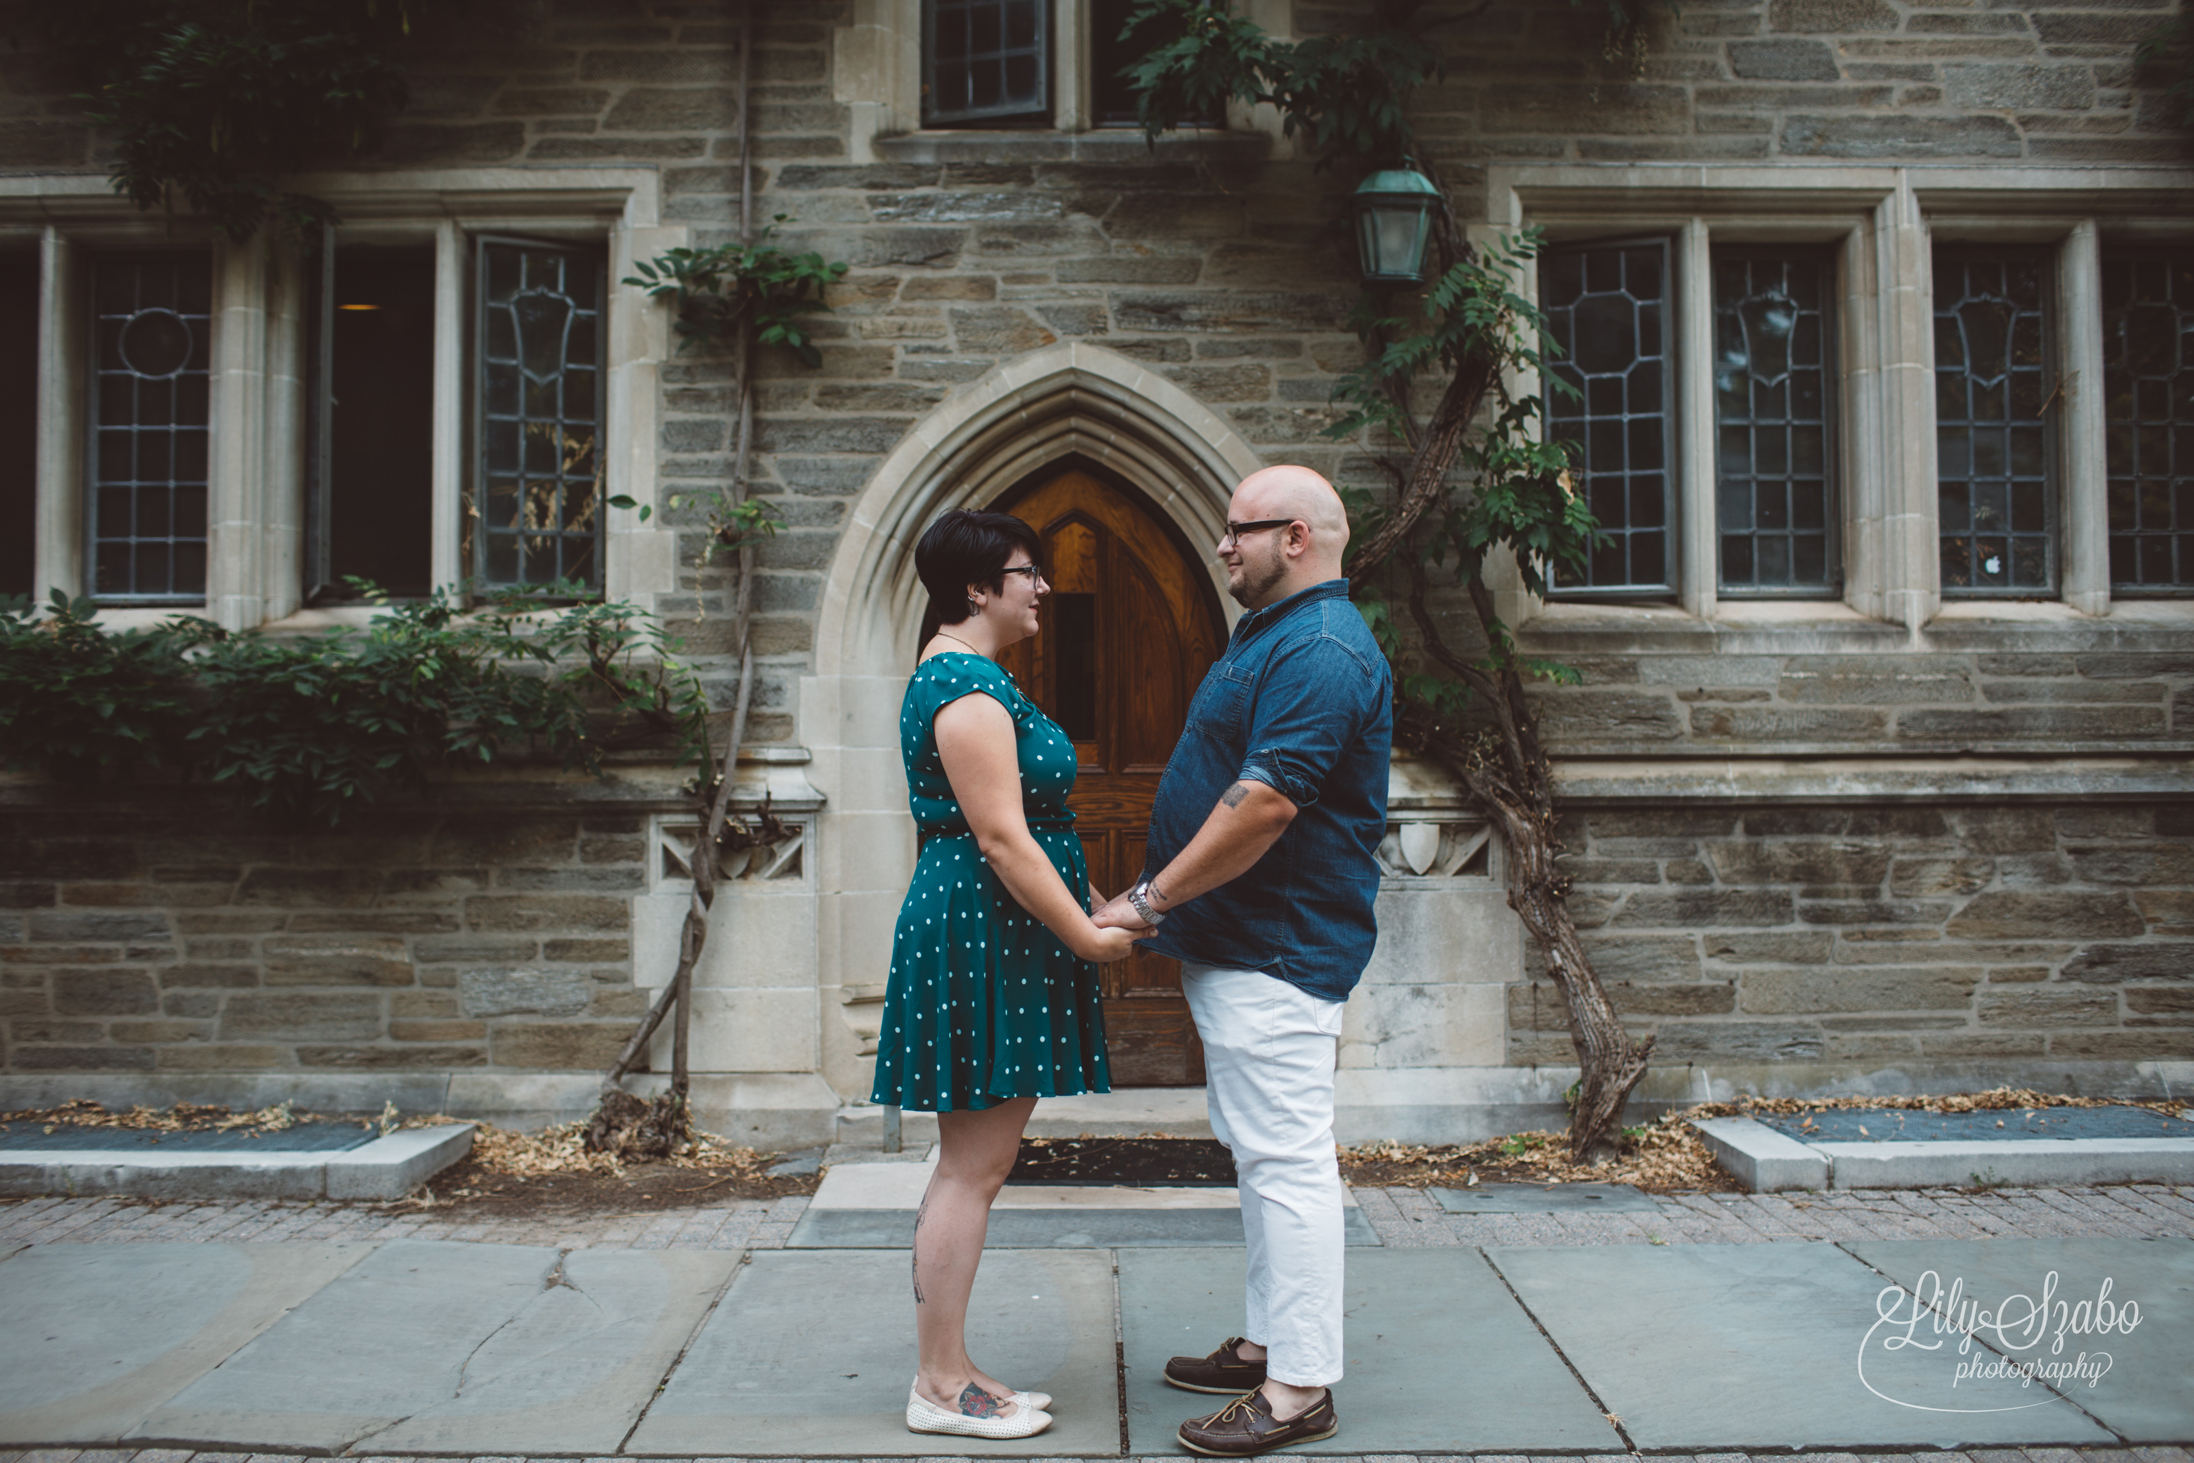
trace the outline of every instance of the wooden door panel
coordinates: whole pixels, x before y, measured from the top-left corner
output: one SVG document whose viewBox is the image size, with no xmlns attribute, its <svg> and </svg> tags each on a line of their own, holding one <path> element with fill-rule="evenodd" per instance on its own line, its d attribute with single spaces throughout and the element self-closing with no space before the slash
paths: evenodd
<svg viewBox="0 0 2194 1463">
<path fill-rule="evenodd" d="M 1075 811 L 1096 892 L 1114 897 L 1141 873 L 1153 798 L 1197 685 L 1225 644 L 1225 625 L 1207 574 L 1158 514 L 1133 493 L 1090 472 L 1068 469 L 1034 483 L 1002 508 L 1031 524 L 1043 540 L 1049 584 L 1041 634 L 1002 653 L 1000 662 L 1075 741 L 1080 776 L 1069 806 Z M 1100 969 L 1114 1081 L 1124 1086 L 1193 1084 L 1203 1081 L 1202 1050 L 1182 996 L 1178 961 L 1142 952 Z"/>
</svg>

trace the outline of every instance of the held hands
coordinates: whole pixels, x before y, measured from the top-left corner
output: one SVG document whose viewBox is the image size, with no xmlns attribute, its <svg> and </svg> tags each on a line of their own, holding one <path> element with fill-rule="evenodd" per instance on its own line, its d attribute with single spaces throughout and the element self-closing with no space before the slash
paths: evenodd
<svg viewBox="0 0 2194 1463">
<path fill-rule="evenodd" d="M 1091 915 L 1092 922 L 1100 928 L 1117 928 L 1132 931 L 1139 937 L 1154 933 L 1154 928 L 1143 920 L 1123 893 L 1104 904 Z"/>
<path fill-rule="evenodd" d="M 1133 952 L 1137 941 L 1152 932 L 1147 927 L 1139 931 L 1104 926 L 1093 923 L 1085 936 L 1083 947 L 1075 952 L 1081 958 L 1099 964 L 1111 963 L 1125 958 Z"/>
</svg>

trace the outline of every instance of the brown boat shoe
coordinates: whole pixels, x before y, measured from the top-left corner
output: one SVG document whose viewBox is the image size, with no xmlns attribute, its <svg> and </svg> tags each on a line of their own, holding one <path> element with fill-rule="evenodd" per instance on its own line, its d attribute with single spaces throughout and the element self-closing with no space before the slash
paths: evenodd
<svg viewBox="0 0 2194 1463">
<path fill-rule="evenodd" d="M 1169 1385 L 1194 1392 L 1233 1396 L 1260 1387 L 1266 1379 L 1266 1362 L 1240 1357 L 1238 1349 L 1245 1339 L 1231 1336 L 1206 1357 L 1175 1356 L 1164 1365 L 1163 1378 Z"/>
<path fill-rule="evenodd" d="M 1198 1454 L 1221 1457 L 1244 1457 L 1295 1444 L 1322 1440 L 1334 1436 L 1339 1428 L 1330 1387 L 1321 1398 L 1296 1417 L 1283 1421 L 1274 1417 L 1269 1400 L 1261 1391 L 1246 1392 L 1215 1414 L 1183 1422 L 1178 1431 L 1179 1442 Z"/>
</svg>

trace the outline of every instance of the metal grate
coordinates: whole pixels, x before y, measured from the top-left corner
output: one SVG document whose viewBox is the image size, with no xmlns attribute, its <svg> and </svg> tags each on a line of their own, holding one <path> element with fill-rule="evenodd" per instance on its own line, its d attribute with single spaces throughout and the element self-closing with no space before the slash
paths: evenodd
<svg viewBox="0 0 2194 1463">
<path fill-rule="evenodd" d="M 2112 251 L 2103 262 L 2106 442 L 2110 576 L 2114 590 L 2143 595 L 2194 593 L 2194 263 L 2184 253 Z"/>
<path fill-rule="evenodd" d="M 1821 594 L 1834 591 L 1837 573 L 1833 440 L 1831 299 L 1834 264 L 1818 255 L 1715 250 L 1712 262 L 1716 335 L 1717 503 L 1721 592 L 1734 595 Z"/>
<path fill-rule="evenodd" d="M 465 526 L 465 551 L 479 581 L 492 585 L 538 584 L 567 579 L 591 589 L 599 587 L 602 491 L 601 423 L 603 259 L 599 250 L 484 238 L 478 249 L 479 357 L 477 444 L 480 465 Z"/>
<path fill-rule="evenodd" d="M 1665 596 L 1674 588 L 1671 555 L 1673 452 L 1666 311 L 1669 289 L 1670 241 L 1653 239 L 1550 248 L 1540 262 L 1540 300 L 1561 353 L 1550 369 L 1580 394 L 1548 391 L 1549 431 L 1578 445 L 1588 503 L 1609 539 L 1592 552 L 1584 582 L 1557 582 L 1561 593 L 1604 591 Z"/>
<path fill-rule="evenodd" d="M 149 603 L 203 602 L 206 591 L 211 272 L 204 253 L 100 259 L 92 266 L 92 354 L 88 531 L 93 596 L 105 601 Z"/>
<path fill-rule="evenodd" d="M 925 125 L 1049 117 L 1048 0 L 924 0 L 924 83 L 923 118 Z"/>
<path fill-rule="evenodd" d="M 2048 259 L 2042 251 L 1945 251 L 1934 254 L 1935 367 L 1941 584 L 1945 596 L 2040 594 L 2054 589 L 2057 575 L 2051 430 L 2045 412 L 2054 384 L 2046 306 Z"/>
</svg>

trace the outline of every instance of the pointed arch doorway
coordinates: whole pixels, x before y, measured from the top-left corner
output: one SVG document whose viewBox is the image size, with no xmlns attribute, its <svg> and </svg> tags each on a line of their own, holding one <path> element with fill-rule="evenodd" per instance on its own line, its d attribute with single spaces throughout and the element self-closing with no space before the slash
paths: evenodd
<svg viewBox="0 0 2194 1463">
<path fill-rule="evenodd" d="M 1153 797 L 1199 681 L 1227 644 L 1227 624 L 1203 558 L 1168 519 L 1122 479 L 1071 457 L 1018 484 L 992 506 L 1028 522 L 1042 538 L 1051 587 L 1039 636 L 1008 649 L 1000 661 L 1076 744 L 1079 777 L 1071 802 L 1096 889 L 1107 898 L 1117 894 L 1141 871 Z M 1114 1082 L 1121 1086 L 1195 1085 L 1205 1080 L 1201 1047 L 1181 991 L 1178 961 L 1140 952 L 1100 970 Z"/>
</svg>

